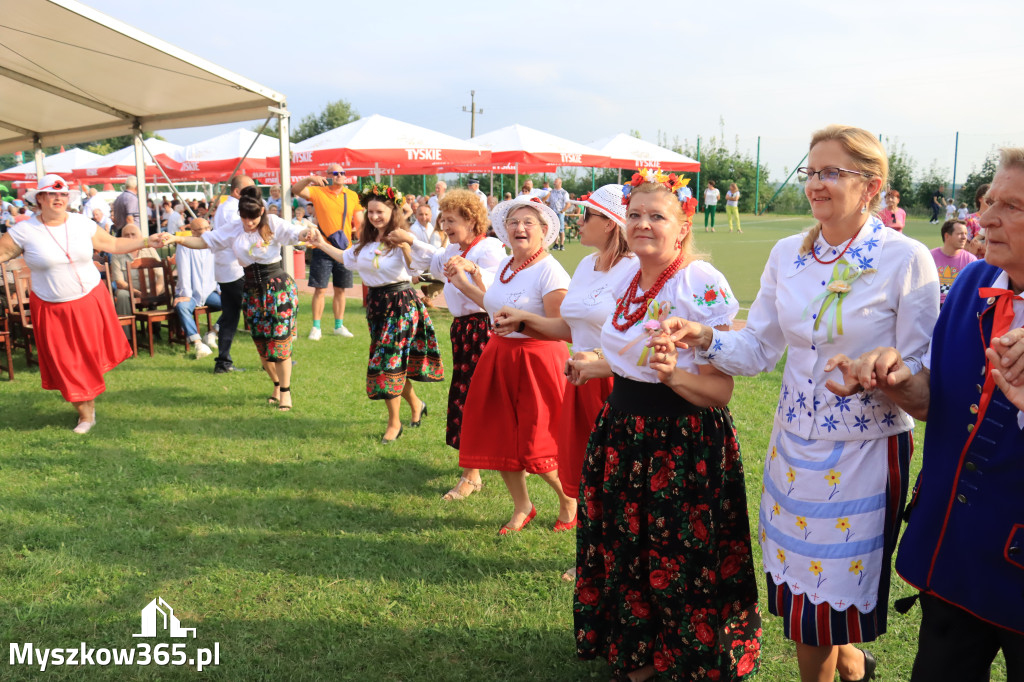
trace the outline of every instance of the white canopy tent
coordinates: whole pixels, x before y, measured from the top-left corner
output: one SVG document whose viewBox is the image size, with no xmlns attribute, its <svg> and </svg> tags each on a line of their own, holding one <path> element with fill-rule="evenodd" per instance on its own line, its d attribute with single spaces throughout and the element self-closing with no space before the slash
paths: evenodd
<svg viewBox="0 0 1024 682">
<path fill-rule="evenodd" d="M 212 125 L 275 116 L 279 117 L 281 176 L 289 176 L 288 115 L 284 96 L 73 0 L 21 0 L 4 4 L 3 21 L 0 27 L 0 148 L 0 154 L 34 148 L 39 176 L 45 173 L 41 147 L 133 134 L 141 206 L 145 204 L 143 131 Z M 141 228 L 148 232 L 143 211 Z"/>
<path fill-rule="evenodd" d="M 64 175 L 66 179 L 70 179 L 70 174 L 76 169 L 96 162 L 106 157 L 78 148 L 72 148 L 63 152 L 52 154 L 44 158 L 44 165 L 48 172 Z M 37 169 L 35 161 L 31 161 L 0 171 L 0 180 L 35 180 L 37 176 Z"/>
<path fill-rule="evenodd" d="M 591 142 L 587 145 L 608 156 L 612 167 L 641 168 L 648 168 L 672 171 L 681 171 L 698 172 L 700 167 L 699 162 L 687 156 L 630 135 L 621 133 L 616 135 Z"/>
</svg>

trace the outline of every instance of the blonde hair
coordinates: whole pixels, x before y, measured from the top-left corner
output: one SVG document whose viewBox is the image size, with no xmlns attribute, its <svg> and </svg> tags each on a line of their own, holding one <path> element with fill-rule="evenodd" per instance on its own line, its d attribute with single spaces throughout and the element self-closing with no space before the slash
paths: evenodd
<svg viewBox="0 0 1024 682">
<path fill-rule="evenodd" d="M 887 155 L 883 146 L 876 136 L 866 130 L 856 127 L 833 124 L 814 132 L 808 149 L 812 149 L 819 143 L 829 141 L 839 142 L 845 152 L 853 158 L 853 170 L 860 171 L 881 180 L 880 188 L 888 185 L 888 162 Z M 809 253 L 821 231 L 822 227 L 820 221 L 807 232 L 800 250 L 801 254 Z M 869 201 L 867 208 L 872 214 L 876 213 L 881 203 L 880 193 L 876 193 Z"/>
<path fill-rule="evenodd" d="M 681 249 L 684 261 L 684 267 L 695 260 L 710 260 L 709 255 L 695 251 L 692 219 L 686 215 L 674 192 L 659 183 L 644 182 L 630 190 L 630 203 L 637 194 L 663 194 L 671 198 L 670 209 L 681 224 L 691 226 L 681 244 Z"/>
</svg>

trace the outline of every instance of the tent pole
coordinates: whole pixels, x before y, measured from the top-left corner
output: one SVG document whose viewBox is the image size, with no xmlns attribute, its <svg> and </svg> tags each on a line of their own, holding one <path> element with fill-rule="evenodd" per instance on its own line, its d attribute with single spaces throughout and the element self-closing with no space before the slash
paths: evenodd
<svg viewBox="0 0 1024 682">
<path fill-rule="evenodd" d="M 518 161 L 515 165 L 515 186 L 513 196 L 518 196 L 519 186 L 519 176 Z"/>
<path fill-rule="evenodd" d="M 958 153 L 959 131 L 956 132 L 954 152 L 953 175 L 951 193 L 951 197 L 955 204 L 956 194 L 956 176 Z"/>
<path fill-rule="evenodd" d="M 170 187 L 173 195 L 177 197 L 184 206 L 187 212 L 191 215 L 194 220 L 197 217 L 187 202 L 182 198 L 175 185 L 171 180 L 168 175 L 150 150 L 145 145 L 143 140 L 143 147 L 150 157 Z"/>
<path fill-rule="evenodd" d="M 281 217 L 285 222 L 290 223 L 292 219 L 292 201 L 290 175 L 290 114 L 283 104 L 276 112 L 278 120 L 279 142 L 279 180 L 281 187 Z M 282 255 L 285 270 L 292 278 L 305 276 L 305 271 L 296 275 L 295 268 L 294 250 L 292 246 L 285 246 Z"/>
<path fill-rule="evenodd" d="M 760 177 L 760 167 L 759 163 L 760 153 L 760 136 L 758 136 L 757 143 L 757 154 L 755 184 L 755 195 L 754 214 L 758 216 L 758 208 Z"/>
<path fill-rule="evenodd" d="M 136 173 L 139 208 L 139 227 L 142 236 L 146 237 L 150 235 L 148 220 L 148 210 L 146 198 L 145 177 L 144 168 L 145 164 L 144 157 L 144 147 L 140 121 L 136 120 L 133 127 L 133 140 L 135 155 Z M 157 223 L 157 231 L 159 231 L 159 223 Z"/>
<path fill-rule="evenodd" d="M 698 167 L 696 179 L 696 185 L 694 189 L 694 198 L 698 198 L 700 190 L 700 167 Z M 697 138 L 697 161 L 700 165 L 700 135 Z"/>
<path fill-rule="evenodd" d="M 41 141 L 38 135 L 33 135 L 33 151 L 36 170 L 37 185 L 38 187 L 38 180 L 41 180 L 45 174 L 44 157 Z"/>
</svg>

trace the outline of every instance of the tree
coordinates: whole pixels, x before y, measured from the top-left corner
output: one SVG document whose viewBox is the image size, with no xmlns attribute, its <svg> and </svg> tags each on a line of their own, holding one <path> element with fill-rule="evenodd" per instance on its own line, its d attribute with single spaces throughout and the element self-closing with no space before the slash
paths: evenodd
<svg viewBox="0 0 1024 682">
<path fill-rule="evenodd" d="M 999 156 L 997 151 L 993 150 L 986 156 L 980 170 L 972 170 L 957 193 L 960 201 L 967 202 L 972 211 L 978 208 L 974 203 L 976 192 L 980 186 L 991 183 L 998 165 Z"/>
<path fill-rule="evenodd" d="M 321 112 L 308 114 L 290 129 L 290 143 L 295 143 L 360 119 L 359 115 L 350 102 L 340 99 L 326 104 Z M 263 131 L 264 135 L 276 138 L 280 137 L 278 121 L 275 117 Z M 258 133 L 261 127 L 257 126 L 253 130 Z"/>
<path fill-rule="evenodd" d="M 914 201 L 913 206 L 924 209 L 929 215 L 932 207 L 933 194 L 940 187 L 947 187 L 946 179 L 949 174 L 948 169 L 938 167 L 937 162 L 933 160 L 932 164 L 918 183 L 913 194 Z M 940 208 L 940 217 L 945 216 Z"/>
<path fill-rule="evenodd" d="M 719 138 L 713 136 L 701 145 L 700 161 L 701 165 L 700 179 L 701 187 L 694 186 L 695 180 L 691 179 L 690 186 L 695 197 L 702 201 L 703 186 L 712 179 L 724 197 L 730 183 L 736 183 L 741 193 L 739 208 L 741 212 L 754 212 L 755 188 L 759 174 L 761 190 L 768 189 L 769 177 L 767 169 L 762 165 L 759 170 L 755 161 L 737 150 L 730 151 Z M 697 159 L 696 148 L 677 148 L 673 150 Z M 760 201 L 763 207 L 768 198 L 764 191 L 760 192 Z M 690 173 L 683 176 L 694 178 L 696 174 Z"/>
<path fill-rule="evenodd" d="M 912 197 L 913 185 L 913 175 L 914 161 L 907 156 L 905 146 L 897 141 L 890 142 L 889 138 L 886 138 L 886 147 L 889 151 L 888 161 L 889 165 L 889 188 L 897 190 L 904 202 Z"/>
</svg>

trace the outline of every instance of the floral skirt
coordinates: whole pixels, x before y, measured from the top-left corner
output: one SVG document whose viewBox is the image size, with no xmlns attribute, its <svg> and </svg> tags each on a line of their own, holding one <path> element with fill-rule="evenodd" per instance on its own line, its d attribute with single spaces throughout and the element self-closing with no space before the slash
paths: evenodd
<svg viewBox="0 0 1024 682">
<path fill-rule="evenodd" d="M 261 359 L 277 362 L 290 359 L 293 341 L 297 331 L 296 313 L 297 309 L 297 290 L 293 279 L 288 274 L 267 280 L 265 287 L 247 286 L 243 293 L 243 309 L 245 320 L 251 330 L 251 335 Z"/>
<path fill-rule="evenodd" d="M 450 331 L 453 361 L 454 366 L 448 396 L 446 443 L 457 450 L 460 446 L 463 411 L 472 376 L 490 336 L 490 318 L 485 312 L 457 317 L 453 320 Z"/>
<path fill-rule="evenodd" d="M 407 379 L 426 382 L 438 382 L 444 379 L 443 365 L 434 330 L 428 313 L 411 288 L 394 291 L 381 291 L 370 287 L 366 312 L 371 340 L 366 382 L 366 391 L 369 398 L 374 400 L 400 397 Z"/>
<path fill-rule="evenodd" d="M 756 672 L 759 666 L 761 628 L 740 451 L 729 412 L 725 409 L 700 409 L 692 406 L 681 416 L 640 416 L 612 406 L 611 398 L 600 414 L 587 449 L 581 482 L 577 558 L 577 579 L 574 607 L 577 654 L 582 659 L 605 658 L 618 672 L 628 672 L 653 664 L 664 680 L 735 680 Z"/>
</svg>

